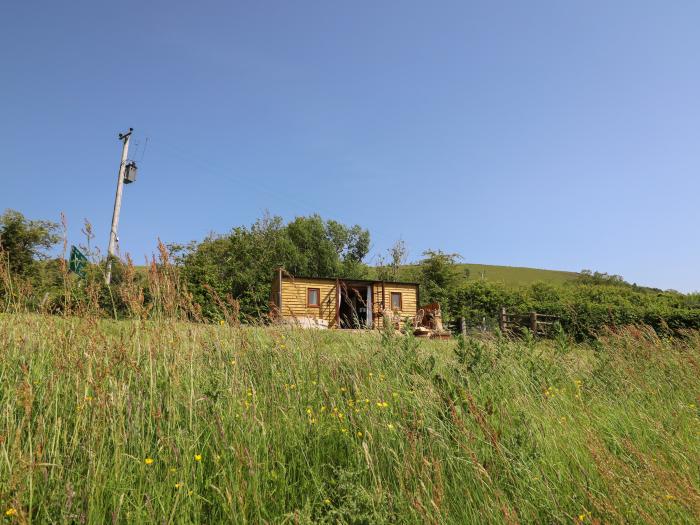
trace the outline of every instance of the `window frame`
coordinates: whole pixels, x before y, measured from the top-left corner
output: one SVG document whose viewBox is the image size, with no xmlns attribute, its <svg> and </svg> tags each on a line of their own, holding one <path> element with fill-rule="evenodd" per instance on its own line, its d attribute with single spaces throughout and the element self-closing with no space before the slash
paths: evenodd
<svg viewBox="0 0 700 525">
<path fill-rule="evenodd" d="M 306 302 L 307 308 L 320 308 L 321 304 L 320 288 L 316 287 L 307 287 Z M 316 292 L 317 304 L 310 303 L 310 294 L 311 290 Z"/>
<path fill-rule="evenodd" d="M 402 292 L 392 291 L 390 293 L 390 302 L 392 310 L 396 310 L 401 311 L 403 310 L 402 296 Z M 398 308 L 395 308 L 394 303 L 394 298 L 396 294 L 398 297 Z"/>
</svg>

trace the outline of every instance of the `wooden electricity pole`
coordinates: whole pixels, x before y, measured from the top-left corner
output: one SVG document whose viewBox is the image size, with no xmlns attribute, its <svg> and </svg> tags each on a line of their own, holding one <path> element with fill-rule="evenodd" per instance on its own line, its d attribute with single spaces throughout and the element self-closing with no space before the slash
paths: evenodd
<svg viewBox="0 0 700 525">
<path fill-rule="evenodd" d="M 111 281 L 111 277 L 112 259 L 115 255 L 115 251 L 117 240 L 117 234 L 125 174 L 130 137 L 134 129 L 130 127 L 128 132 L 124 134 L 119 133 L 119 140 L 123 141 L 123 146 L 118 175 L 118 179 L 112 220 L 108 248 L 107 253 L 108 257 L 107 268 L 105 279 L 107 286 Z"/>
</svg>

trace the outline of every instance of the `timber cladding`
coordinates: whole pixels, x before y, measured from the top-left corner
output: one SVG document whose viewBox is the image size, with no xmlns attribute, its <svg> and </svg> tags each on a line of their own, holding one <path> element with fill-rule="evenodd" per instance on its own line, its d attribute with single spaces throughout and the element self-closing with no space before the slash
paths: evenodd
<svg viewBox="0 0 700 525">
<path fill-rule="evenodd" d="M 367 322 L 362 326 L 369 327 L 382 327 L 382 311 L 392 310 L 395 317 L 412 318 L 416 316 L 418 305 L 418 285 L 414 283 L 304 277 L 294 277 L 280 269 L 273 278 L 271 302 L 277 318 L 295 320 L 305 318 L 325 320 L 330 328 L 337 328 L 342 315 L 341 302 L 351 296 L 362 298 L 360 316 L 367 316 Z M 365 304 L 368 297 L 371 304 Z"/>
<path fill-rule="evenodd" d="M 323 319 L 329 322 L 329 326 L 334 326 L 336 318 L 336 284 L 334 280 L 309 279 L 283 277 L 281 289 L 282 303 L 281 313 L 284 318 L 298 318 L 307 317 L 317 319 Z M 318 289 L 319 306 L 308 306 L 308 295 L 309 289 Z"/>
</svg>

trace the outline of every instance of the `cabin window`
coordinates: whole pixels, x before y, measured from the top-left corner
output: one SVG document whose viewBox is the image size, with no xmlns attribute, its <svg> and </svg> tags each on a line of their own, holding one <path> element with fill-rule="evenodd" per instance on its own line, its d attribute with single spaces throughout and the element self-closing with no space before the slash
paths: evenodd
<svg viewBox="0 0 700 525">
<path fill-rule="evenodd" d="M 320 307 L 320 288 L 307 288 L 307 307 Z"/>
<path fill-rule="evenodd" d="M 399 292 L 391 292 L 391 304 L 392 310 L 402 310 L 402 294 Z"/>
</svg>

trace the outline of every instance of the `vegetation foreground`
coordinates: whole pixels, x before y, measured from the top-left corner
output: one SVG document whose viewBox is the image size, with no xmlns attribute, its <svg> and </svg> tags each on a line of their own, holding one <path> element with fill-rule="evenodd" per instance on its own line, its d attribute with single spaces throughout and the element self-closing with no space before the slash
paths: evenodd
<svg viewBox="0 0 700 525">
<path fill-rule="evenodd" d="M 574 344 L 562 335 L 550 341 L 492 339 L 428 342 L 397 334 L 358 334 L 143 321 L 121 321 L 0 314 L 0 503 L 4 522 L 119 523 L 123 522 L 342 523 L 446 523 L 697 522 L 700 518 L 700 332 L 688 332 L 679 339 L 660 339 L 649 329 L 629 328 L 587 344 Z"/>
</svg>

